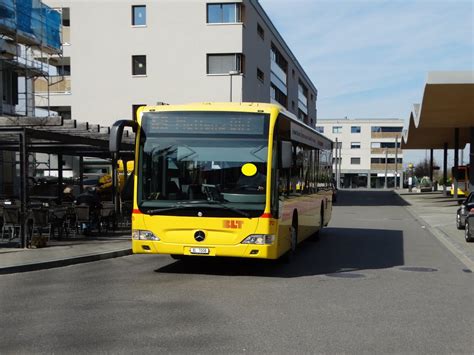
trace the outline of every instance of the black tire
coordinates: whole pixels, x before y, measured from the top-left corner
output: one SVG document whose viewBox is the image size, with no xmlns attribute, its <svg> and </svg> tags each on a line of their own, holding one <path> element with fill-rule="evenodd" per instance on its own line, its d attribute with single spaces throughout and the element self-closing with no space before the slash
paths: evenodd
<svg viewBox="0 0 474 355">
<path fill-rule="evenodd" d="M 464 225 L 461 221 L 461 216 L 460 212 L 457 212 L 456 219 L 456 226 L 458 230 L 463 230 L 465 227 L 465 223 Z"/>
<path fill-rule="evenodd" d="M 296 253 L 297 247 L 298 237 L 297 239 L 298 231 L 298 218 L 296 212 L 295 212 L 293 216 L 293 220 L 292 224 L 290 228 L 290 241 L 291 245 L 289 250 L 278 259 L 278 261 L 287 264 L 285 263 L 290 263 L 294 258 Z"/>
<path fill-rule="evenodd" d="M 324 206 L 325 205 L 321 204 L 320 217 L 320 223 L 319 230 L 313 234 L 310 238 L 311 241 L 316 242 L 320 240 L 320 238 L 321 232 L 324 227 Z"/>
<path fill-rule="evenodd" d="M 474 242 L 474 236 L 470 234 L 469 229 L 469 221 L 470 220 L 466 219 L 465 228 L 465 238 L 466 242 Z"/>
</svg>

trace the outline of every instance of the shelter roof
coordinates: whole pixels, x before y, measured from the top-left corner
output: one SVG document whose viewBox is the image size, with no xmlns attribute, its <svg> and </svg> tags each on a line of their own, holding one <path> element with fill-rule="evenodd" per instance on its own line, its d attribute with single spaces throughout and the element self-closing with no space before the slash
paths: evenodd
<svg viewBox="0 0 474 355">
<path fill-rule="evenodd" d="M 454 129 L 459 127 L 459 148 L 464 147 L 469 141 L 469 131 L 465 129 L 474 125 L 474 71 L 452 71 L 448 72 L 429 72 L 426 83 L 421 104 L 415 104 L 411 112 L 408 124 L 404 127 L 402 149 L 442 149 L 446 142 L 449 148 L 454 148 Z"/>
<path fill-rule="evenodd" d="M 80 123 L 75 120 L 64 120 L 60 117 L 0 117 L 0 150 L 13 151 L 19 151 L 19 135 L 24 134 L 27 138 L 28 151 L 33 152 L 79 156 L 86 156 L 106 158 L 110 158 L 109 145 L 109 139 L 110 127 L 102 127 L 96 124 Z M 125 153 L 132 154 L 134 147 L 134 133 L 130 131 L 125 131 L 122 142 L 122 146 Z"/>
</svg>

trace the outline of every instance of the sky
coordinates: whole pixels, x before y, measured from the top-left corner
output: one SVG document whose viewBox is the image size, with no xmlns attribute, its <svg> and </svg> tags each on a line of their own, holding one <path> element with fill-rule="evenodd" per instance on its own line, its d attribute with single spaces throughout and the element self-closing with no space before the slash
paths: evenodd
<svg viewBox="0 0 474 355">
<path fill-rule="evenodd" d="M 470 0 L 277 0 L 259 0 L 262 6 L 318 90 L 317 108 L 319 118 L 399 118 L 408 121 L 413 104 L 421 102 L 428 71 L 449 70 L 474 70 L 474 1 Z M 405 151 L 405 160 L 414 162 L 425 158 L 425 151 Z M 434 157 L 441 162 L 438 151 Z"/>
</svg>

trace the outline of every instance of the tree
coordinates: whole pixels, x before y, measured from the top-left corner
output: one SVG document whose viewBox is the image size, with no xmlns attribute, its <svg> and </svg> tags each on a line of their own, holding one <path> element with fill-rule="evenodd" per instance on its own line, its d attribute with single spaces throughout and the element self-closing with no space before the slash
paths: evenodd
<svg viewBox="0 0 474 355">
<path fill-rule="evenodd" d="M 415 176 L 420 179 L 425 176 L 430 176 L 430 163 L 429 159 L 424 159 L 424 160 L 420 162 L 414 166 L 414 176 Z M 441 177 L 441 175 L 439 169 L 433 171 L 433 180 L 439 181 Z M 433 161 L 433 167 L 437 167 L 437 162 Z"/>
<path fill-rule="evenodd" d="M 424 159 L 424 160 L 420 162 L 414 166 L 414 176 L 415 176 L 421 179 L 422 177 L 426 176 L 430 176 L 430 162 L 428 159 Z"/>
</svg>

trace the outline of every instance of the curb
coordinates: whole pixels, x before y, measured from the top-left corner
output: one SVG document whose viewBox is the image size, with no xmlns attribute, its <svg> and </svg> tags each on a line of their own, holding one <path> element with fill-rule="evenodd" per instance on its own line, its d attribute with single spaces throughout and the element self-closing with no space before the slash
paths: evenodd
<svg viewBox="0 0 474 355">
<path fill-rule="evenodd" d="M 469 258 L 465 255 L 463 251 L 459 249 L 459 247 L 450 240 L 450 236 L 440 229 L 432 227 L 419 215 L 415 211 L 413 207 L 410 205 L 408 206 L 404 206 L 411 216 L 413 217 L 424 226 L 427 231 L 428 231 L 460 261 L 463 264 L 469 269 L 474 271 L 474 262 Z M 399 195 L 402 199 L 408 203 L 400 194 Z"/>
<path fill-rule="evenodd" d="M 102 260 L 118 257 L 130 255 L 132 254 L 132 249 L 123 249 L 114 251 L 95 254 L 84 255 L 75 257 L 47 261 L 28 264 L 24 264 L 12 266 L 2 267 L 0 269 L 0 275 L 18 273 L 48 269 L 61 267 L 78 264 L 97 261 Z"/>
</svg>

